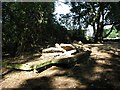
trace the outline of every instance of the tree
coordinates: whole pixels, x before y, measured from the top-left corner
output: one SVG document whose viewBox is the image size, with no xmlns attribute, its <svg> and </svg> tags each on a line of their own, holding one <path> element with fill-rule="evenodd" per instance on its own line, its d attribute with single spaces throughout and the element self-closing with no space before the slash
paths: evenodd
<svg viewBox="0 0 120 90">
<path fill-rule="evenodd" d="M 40 46 L 46 42 L 48 38 L 47 35 L 47 33 L 49 37 L 50 29 L 48 31 L 48 27 L 45 27 L 52 23 L 53 23 L 51 19 L 53 18 L 52 14 L 54 10 L 54 4 L 53 2 L 49 3 L 43 2 L 44 3 L 28 2 L 27 3 L 21 2 L 11 2 L 13 3 L 7 2 L 3 2 L 2 5 L 2 10 L 3 26 L 2 31 L 3 43 L 2 42 L 3 51 L 9 53 L 13 55 L 17 54 L 21 54 L 19 53 L 27 51 L 33 51 L 37 49 L 35 48 L 40 48 Z"/>
<path fill-rule="evenodd" d="M 95 42 L 100 41 L 102 41 L 104 37 L 103 36 L 104 26 L 108 25 L 112 25 L 111 31 L 105 36 L 105 37 L 110 34 L 110 33 L 112 30 L 113 26 L 120 25 L 119 23 L 120 19 L 119 20 L 120 15 L 119 8 L 120 10 L 120 5 L 119 5 L 120 3 L 116 3 L 102 2 L 71 2 L 71 7 L 72 5 L 71 12 L 74 13 L 73 18 L 76 23 L 79 27 L 82 26 L 85 28 L 87 28 L 89 24 L 90 25 L 93 27 L 94 33 L 94 40 Z M 119 14 L 116 14 L 117 13 Z"/>
</svg>

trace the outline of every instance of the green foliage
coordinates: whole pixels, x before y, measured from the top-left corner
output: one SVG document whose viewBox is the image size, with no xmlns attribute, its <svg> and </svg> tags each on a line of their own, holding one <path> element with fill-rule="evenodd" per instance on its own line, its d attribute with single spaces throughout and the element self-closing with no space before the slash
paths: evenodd
<svg viewBox="0 0 120 90">
<path fill-rule="evenodd" d="M 100 42 L 103 38 L 104 26 L 108 25 L 112 25 L 116 27 L 117 28 L 119 28 L 116 30 L 120 30 L 120 17 L 119 19 L 120 15 L 120 11 L 119 13 L 120 9 L 119 11 L 120 7 L 120 2 L 116 3 L 104 2 L 105 3 L 101 2 L 71 2 L 71 7 L 72 5 L 71 11 L 73 14 L 73 22 L 74 20 L 73 24 L 76 25 L 78 25 L 80 27 L 87 28 L 89 24 L 90 25 L 93 27 L 94 33 L 93 32 L 94 36 L 94 40 L 95 42 L 100 40 Z"/>
<path fill-rule="evenodd" d="M 118 30 L 114 27 L 112 31 L 108 36 L 108 37 L 105 38 L 113 38 L 120 37 L 119 34 L 120 33 L 116 31 Z M 109 34 L 110 29 L 106 29 L 105 31 L 104 29 L 104 37 L 108 32 Z"/>
<path fill-rule="evenodd" d="M 5 3 L 5 1 L 2 5 L 2 10 L 3 26 L 2 30 L 3 42 L 3 50 L 4 52 L 8 51 L 8 53 L 15 55 L 15 53 L 19 53 L 18 54 L 21 52 L 35 50 L 35 48 L 39 48 L 40 45 L 44 43 L 46 38 L 45 35 L 47 35 L 49 31 L 47 27 L 46 26 L 50 23 L 52 23 L 52 21 L 50 21 L 52 18 L 52 14 L 54 10 L 54 4 L 52 3 L 32 3 L 14 2 L 10 3 L 10 2 Z"/>
<path fill-rule="evenodd" d="M 68 34 L 72 42 L 75 40 L 76 41 L 83 41 L 81 42 L 86 43 L 86 39 L 85 34 L 86 31 L 81 29 L 75 29 L 73 30 L 68 30 Z"/>
<path fill-rule="evenodd" d="M 3 54 L 8 53 L 9 53 L 12 55 L 19 55 L 23 52 L 32 52 L 40 50 L 40 48 L 48 46 L 48 44 L 53 44 L 57 42 L 64 42 L 66 41 L 65 36 L 67 32 L 65 28 L 60 26 L 60 24 L 59 24 L 55 21 L 53 13 L 54 11 L 54 2 L 44 2 L 40 3 L 36 2 L 3 2 L 2 7 L 3 28 L 2 33 L 3 43 L 2 41 Z"/>
<path fill-rule="evenodd" d="M 86 41 L 86 39 L 85 34 L 86 30 L 82 30 L 82 27 L 86 28 L 88 25 L 92 25 L 94 29 L 94 31 L 95 39 L 103 36 L 103 27 L 107 24 L 113 24 L 117 30 L 117 33 L 120 29 L 120 23 L 119 25 L 120 19 L 120 14 L 119 9 L 120 9 L 119 5 L 120 3 L 107 3 L 91 2 L 93 3 L 86 2 L 88 3 L 80 2 L 71 2 L 71 7 L 72 5 L 71 12 L 73 12 L 66 15 L 61 15 L 60 23 L 59 23 L 55 20 L 55 16 L 53 15 L 54 9 L 54 2 L 44 2 L 40 3 L 36 2 L 3 2 L 2 5 L 2 23 L 3 21 L 2 30 L 2 48 L 3 54 L 5 53 L 9 53 L 12 55 L 16 55 L 16 54 L 20 55 L 23 52 L 33 52 L 39 50 L 41 47 L 46 46 L 49 44 L 59 43 L 64 42 L 68 42 L 67 37 L 68 33 L 70 37 L 71 37 L 72 41 L 77 40 Z M 68 29 L 72 32 L 67 31 L 67 29 Z M 100 21 L 100 18 L 102 18 L 102 21 Z M 97 28 L 94 28 L 96 24 Z M 69 27 L 66 29 L 65 26 Z M 114 37 L 114 34 L 111 36 Z M 61 24 L 65 24 L 64 26 Z M 105 16 L 104 17 L 104 18 L 101 17 Z"/>
</svg>

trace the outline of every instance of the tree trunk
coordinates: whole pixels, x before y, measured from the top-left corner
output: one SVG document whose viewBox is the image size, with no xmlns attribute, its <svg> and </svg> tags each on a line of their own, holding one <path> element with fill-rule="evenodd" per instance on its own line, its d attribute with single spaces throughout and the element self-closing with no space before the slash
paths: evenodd
<svg viewBox="0 0 120 90">
<path fill-rule="evenodd" d="M 86 61 L 89 57 L 91 52 L 89 51 L 85 51 L 81 52 L 72 57 L 57 59 L 53 60 L 49 60 L 45 62 L 37 64 L 38 65 L 34 65 L 22 64 L 17 64 L 13 63 L 15 64 L 9 63 L 3 63 L 3 67 L 5 67 L 11 69 L 15 69 L 29 71 L 33 70 L 36 71 L 42 71 L 52 66 L 58 66 L 56 65 L 61 66 L 72 66 L 76 63 L 79 63 L 86 62 Z"/>
<path fill-rule="evenodd" d="M 97 25 L 97 29 L 95 34 L 94 41 L 96 42 L 100 41 L 98 42 L 102 42 L 103 38 L 103 34 L 104 28 L 103 30 L 104 26 L 103 24 L 104 22 L 104 5 L 105 4 L 101 3 L 98 5 L 100 6 L 98 10 L 98 12 L 96 16 L 97 16 L 96 21 Z M 99 20 L 102 18 L 102 21 Z"/>
</svg>

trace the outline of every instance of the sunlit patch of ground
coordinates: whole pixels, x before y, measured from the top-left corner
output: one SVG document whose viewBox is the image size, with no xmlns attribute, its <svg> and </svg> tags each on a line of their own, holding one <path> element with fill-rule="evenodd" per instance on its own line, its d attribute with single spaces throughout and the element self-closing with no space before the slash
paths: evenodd
<svg viewBox="0 0 120 90">
<path fill-rule="evenodd" d="M 111 65 L 111 62 L 108 60 L 96 60 L 96 63 L 101 64 L 106 64 L 104 65 L 108 64 L 106 65 Z"/>
<path fill-rule="evenodd" d="M 73 88 L 80 88 L 84 89 L 91 88 L 120 88 L 120 74 L 119 76 L 120 70 L 119 71 L 120 65 L 120 59 L 119 61 L 120 53 L 120 44 L 118 43 L 114 43 L 112 44 L 87 44 L 83 46 L 89 48 L 90 48 L 92 52 L 91 54 L 91 58 L 88 62 L 77 64 L 73 67 L 69 68 L 62 68 L 54 66 L 43 71 L 39 73 L 35 73 L 32 71 L 12 71 L 12 72 L 5 75 L 3 79 L 4 80 L 0 82 L 0 87 L 7 88 L 29 88 L 29 90 L 32 90 L 32 88 Z M 28 60 L 29 63 L 31 64 L 35 63 L 34 64 L 42 62 L 43 58 L 44 58 L 44 60 L 55 58 L 53 57 L 42 57 L 42 59 L 41 60 L 40 56 L 32 60 Z"/>
<path fill-rule="evenodd" d="M 54 77 L 52 81 L 53 81 L 52 84 L 53 87 L 56 88 L 76 88 L 80 86 L 81 84 L 82 86 L 80 87 L 84 88 L 87 86 L 83 85 L 77 80 L 73 78 L 69 78 L 65 76 L 59 77 L 61 76 L 57 76 L 55 77 Z"/>
</svg>

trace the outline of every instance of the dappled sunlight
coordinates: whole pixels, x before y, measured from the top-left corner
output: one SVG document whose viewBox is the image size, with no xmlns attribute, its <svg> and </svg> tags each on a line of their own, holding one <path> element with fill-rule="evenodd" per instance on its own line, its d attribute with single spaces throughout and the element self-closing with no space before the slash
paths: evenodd
<svg viewBox="0 0 120 90">
<path fill-rule="evenodd" d="M 107 58 L 111 58 L 111 54 L 110 54 L 103 52 L 97 51 L 99 52 L 94 52 L 90 55 L 92 55 L 92 57 L 99 58 L 104 58 L 102 59 Z"/>
<path fill-rule="evenodd" d="M 98 73 L 100 73 L 104 71 L 104 68 L 99 66 L 97 66 L 93 68 L 93 72 Z"/>
<path fill-rule="evenodd" d="M 3 24 L 2 43 L 2 49 L 1 53 L 3 54 L 2 58 L 3 62 L 0 63 L 1 67 L 0 69 L 2 72 L 0 76 L 2 76 L 2 80 L 0 83 L 0 88 L 13 89 L 18 89 L 23 90 L 21 89 L 36 90 L 43 90 L 66 89 L 87 89 L 87 90 L 95 88 L 105 89 L 112 88 L 110 89 L 116 88 L 120 88 L 120 69 L 119 71 L 120 65 L 120 22 L 119 24 L 120 18 L 120 7 L 119 3 L 107 3 L 95 2 L 91 3 L 87 2 L 68 2 L 68 0 L 58 0 L 58 1 L 47 3 L 48 2 L 36 3 L 37 2 L 29 3 L 30 2 L 25 3 L 21 2 L 20 3 L 16 3 L 2 2 L 2 20 Z M 57 7 L 61 7 L 58 9 Z"/>
<path fill-rule="evenodd" d="M 24 87 L 28 86 L 28 84 L 32 85 L 32 88 L 38 88 L 36 87 L 43 88 L 43 87 L 44 86 L 45 86 L 44 88 L 54 88 L 52 89 L 57 88 L 55 89 L 62 88 L 79 88 L 83 89 L 87 88 L 87 84 L 84 83 L 79 79 L 74 78 L 77 76 L 73 74 L 75 73 L 74 72 L 68 69 L 59 68 L 59 67 L 54 66 L 50 68 L 40 73 L 39 72 L 39 76 L 30 79 L 30 78 L 24 81 L 23 83 L 23 84 L 20 85 Z M 24 84 L 26 82 L 28 83 Z M 42 86 L 40 85 L 44 85 Z M 46 86 L 47 84 L 47 87 Z"/>
<path fill-rule="evenodd" d="M 97 46 L 92 46 L 91 49 L 92 52 L 89 60 L 87 62 L 85 58 L 84 57 L 84 62 L 77 63 L 73 66 L 68 68 L 56 66 L 52 66 L 48 68 L 45 67 L 45 70 L 35 73 L 32 71 L 28 72 L 24 71 L 16 71 L 4 76 L 5 81 L 2 81 L 3 87 L 8 87 L 12 88 L 14 85 L 14 89 L 16 87 L 25 88 L 29 87 L 30 89 L 37 88 L 48 88 L 52 89 L 57 88 L 78 88 L 82 89 L 97 88 L 102 87 L 104 88 L 115 87 L 113 86 L 118 87 L 120 86 L 119 79 L 119 75 L 117 75 L 119 72 L 118 67 L 119 69 L 119 58 L 116 59 L 116 56 L 114 56 L 106 50 L 105 52 L 103 47 L 103 49 L 100 48 L 102 45 L 99 47 L 99 45 Z M 43 55 L 27 62 L 29 64 L 36 64 L 44 62 L 48 60 L 50 60 L 55 59 L 54 55 L 46 56 Z M 11 79 L 12 80 L 17 83 L 14 83 L 12 85 Z M 33 56 L 40 56 L 37 54 L 33 54 Z M 86 46 L 89 47 L 90 49 L 90 46 Z M 113 51 L 112 49 L 111 51 Z M 59 55 L 58 57 L 60 57 Z M 11 83 L 9 83 L 10 81 Z"/>
<path fill-rule="evenodd" d="M 111 50 L 112 51 L 107 51 L 103 49 L 101 50 L 100 51 L 98 47 L 97 50 L 92 50 L 92 51 L 91 55 L 97 59 L 107 59 L 112 58 L 112 57 L 111 53 L 108 53 L 111 52 L 114 54 L 115 54 L 115 52 Z M 116 53 L 118 53 L 117 51 Z"/>
<path fill-rule="evenodd" d="M 77 87 L 82 88 L 86 88 L 87 86 L 83 84 L 78 80 L 75 79 L 71 77 L 68 77 L 64 76 L 60 77 L 57 76 L 53 78 L 52 85 L 54 88 L 79 88 Z"/>
<path fill-rule="evenodd" d="M 114 72 L 112 68 L 104 68 L 104 72 Z"/>
<path fill-rule="evenodd" d="M 36 73 L 38 74 L 34 73 L 32 75 L 32 71 L 31 73 L 27 73 L 24 75 L 28 75 L 28 78 L 27 78 L 23 80 L 21 77 L 21 80 L 25 82 L 21 83 L 18 84 L 21 84 L 19 87 L 27 88 L 29 84 L 30 86 L 28 87 L 33 88 L 51 88 L 49 89 L 54 88 L 52 89 L 57 88 L 57 89 L 60 88 L 79 88 L 83 89 L 87 88 L 87 84 L 82 83 L 78 78 L 78 81 L 75 77 L 74 79 L 74 74 L 71 70 L 67 69 L 60 68 L 55 66 L 52 67 L 40 73 Z"/>
<path fill-rule="evenodd" d="M 109 50 L 106 50 L 104 49 L 100 51 L 103 52 L 116 55 L 120 55 L 120 49 L 118 48 L 111 47 Z"/>
<path fill-rule="evenodd" d="M 92 72 L 89 74 L 84 75 L 84 79 L 85 78 L 89 80 L 94 81 L 100 79 L 101 77 L 100 73 L 95 73 L 97 72 L 94 73 Z"/>
<path fill-rule="evenodd" d="M 107 65 L 111 65 L 111 64 L 110 60 L 96 60 L 95 62 L 98 64 Z"/>
<path fill-rule="evenodd" d="M 98 47 L 93 47 L 91 50 L 92 52 L 97 53 L 99 49 Z"/>
<path fill-rule="evenodd" d="M 6 80 L 4 80 L 0 83 L 0 87 L 2 84 L 2 87 L 7 88 L 16 88 L 21 84 L 23 84 L 23 81 L 27 80 L 28 78 L 32 78 L 34 74 L 35 75 L 37 73 L 29 72 L 21 72 L 23 71 L 19 72 L 21 71 L 15 71 L 17 72 L 13 72 L 8 75 L 4 76 L 3 80 L 4 79 Z M 12 82 L 12 80 L 13 80 L 13 81 Z"/>
</svg>

